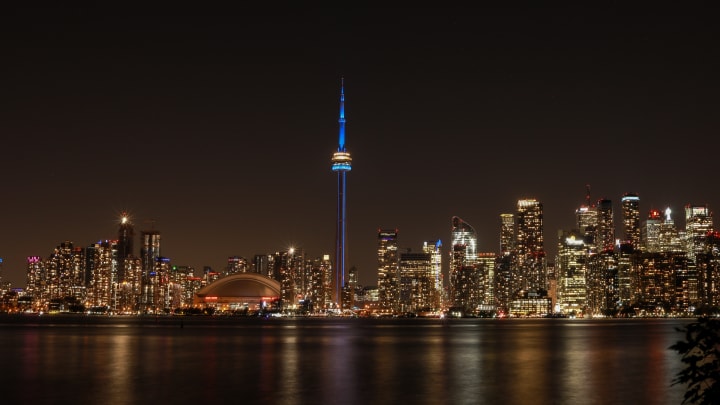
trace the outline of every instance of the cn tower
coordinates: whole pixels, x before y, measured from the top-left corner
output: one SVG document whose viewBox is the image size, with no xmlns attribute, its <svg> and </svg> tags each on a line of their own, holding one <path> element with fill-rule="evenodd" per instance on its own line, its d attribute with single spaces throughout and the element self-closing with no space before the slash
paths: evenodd
<svg viewBox="0 0 720 405">
<path fill-rule="evenodd" d="M 345 284 L 345 263 L 346 227 L 346 173 L 351 170 L 351 164 L 352 160 L 350 154 L 345 148 L 345 125 L 344 102 L 344 78 L 341 79 L 339 126 L 339 142 L 337 151 L 332 156 L 332 171 L 337 172 L 337 186 L 338 184 L 337 205 L 336 241 L 335 262 L 335 277 L 333 281 L 333 297 L 339 309 L 343 310 L 342 297 L 342 290 Z"/>
</svg>

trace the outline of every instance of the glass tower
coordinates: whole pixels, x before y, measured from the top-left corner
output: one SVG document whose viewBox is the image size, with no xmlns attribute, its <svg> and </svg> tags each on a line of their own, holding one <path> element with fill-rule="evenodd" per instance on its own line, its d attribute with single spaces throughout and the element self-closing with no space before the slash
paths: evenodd
<svg viewBox="0 0 720 405">
<path fill-rule="evenodd" d="M 626 193 L 621 199 L 622 212 L 623 216 L 623 220 L 624 242 L 632 245 L 633 249 L 639 249 L 641 240 L 640 214 L 639 207 L 639 197 L 633 193 Z"/>
<path fill-rule="evenodd" d="M 381 311 L 386 312 L 391 312 L 395 311 L 398 297 L 398 268 L 399 264 L 398 247 L 398 229 L 378 229 L 378 283 L 379 305 Z"/>
</svg>

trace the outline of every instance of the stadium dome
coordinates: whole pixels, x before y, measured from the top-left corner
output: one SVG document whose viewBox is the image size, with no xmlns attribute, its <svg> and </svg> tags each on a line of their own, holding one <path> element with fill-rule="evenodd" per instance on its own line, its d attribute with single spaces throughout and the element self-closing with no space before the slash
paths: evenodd
<svg viewBox="0 0 720 405">
<path fill-rule="evenodd" d="M 277 281 L 257 273 L 240 273 L 221 278 L 206 286 L 197 291 L 194 298 L 194 304 L 197 306 L 210 306 L 225 309 L 233 309 L 243 307 L 253 309 L 263 308 L 280 298 L 280 283 Z"/>
</svg>

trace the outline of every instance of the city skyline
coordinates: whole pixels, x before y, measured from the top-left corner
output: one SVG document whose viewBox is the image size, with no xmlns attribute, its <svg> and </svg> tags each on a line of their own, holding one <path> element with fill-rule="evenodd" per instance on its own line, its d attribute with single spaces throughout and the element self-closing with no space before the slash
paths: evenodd
<svg viewBox="0 0 720 405">
<path fill-rule="evenodd" d="M 315 256 L 334 253 L 336 178 L 327 168 L 337 143 L 337 84 L 344 76 L 353 171 L 348 196 L 348 268 L 357 265 L 361 284 L 373 284 L 377 278 L 376 233 L 379 228 L 398 228 L 400 247 L 420 251 L 423 241 L 441 239 L 447 248 L 453 215 L 469 222 L 478 232 L 478 252 L 499 251 L 500 214 L 514 212 L 518 200 L 532 197 L 543 203 L 545 247 L 552 261 L 558 231 L 574 227 L 574 210 L 584 203 L 587 183 L 593 200 L 612 199 L 617 232 L 621 197 L 629 191 L 638 194 L 642 219 L 652 209 L 672 208 L 676 225 L 683 228 L 682 206 L 707 204 L 711 211 L 720 203 L 720 191 L 711 184 L 717 149 L 715 107 L 717 55 L 714 46 L 717 30 L 703 10 L 655 10 L 646 14 L 620 14 L 611 9 L 514 8 L 377 10 L 361 8 L 295 9 L 275 13 L 246 10 L 226 14 L 205 9 L 193 14 L 186 10 L 129 17 L 104 15 L 101 9 L 15 9 L 3 30 L 8 63 L 2 69 L 8 84 L 4 100 L 2 175 L 4 190 L 0 246 L 4 279 L 23 286 L 26 256 L 45 256 L 66 239 L 80 246 L 116 237 L 119 213 L 130 211 L 137 230 L 158 229 L 163 235 L 162 254 L 178 265 L 224 267 L 229 256 L 250 256 L 296 246 Z"/>
</svg>

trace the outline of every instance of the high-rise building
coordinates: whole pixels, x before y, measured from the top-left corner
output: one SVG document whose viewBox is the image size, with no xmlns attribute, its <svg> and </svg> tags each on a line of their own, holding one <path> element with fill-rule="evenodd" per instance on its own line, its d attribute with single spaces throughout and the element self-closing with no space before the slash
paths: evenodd
<svg viewBox="0 0 720 405">
<path fill-rule="evenodd" d="M 155 268 L 156 262 L 160 256 L 160 232 L 155 230 L 141 231 L 141 237 L 142 243 L 140 252 L 142 275 L 142 293 L 140 303 L 143 310 L 151 309 L 156 303 L 154 300 L 158 293 L 156 290 L 158 282 L 158 275 Z"/>
<path fill-rule="evenodd" d="M 346 225 L 346 173 L 351 170 L 351 156 L 345 147 L 345 125 L 344 102 L 344 80 L 341 80 L 340 105 L 339 128 L 339 139 L 338 148 L 332 157 L 332 170 L 337 173 L 337 212 L 336 235 L 335 266 L 335 277 L 333 281 L 333 289 L 335 302 L 342 310 L 342 290 L 345 284 L 346 241 L 347 232 Z"/>
<path fill-rule="evenodd" d="M 449 282 L 450 298 L 450 305 L 467 313 L 475 311 L 480 302 L 480 296 L 479 286 L 480 278 L 477 269 L 477 235 L 475 229 L 469 224 L 457 216 L 452 216 L 452 223 L 451 236 L 452 242 L 450 256 Z"/>
<path fill-rule="evenodd" d="M 476 267 L 475 265 L 478 275 L 478 284 L 479 290 L 478 294 L 479 306 L 482 311 L 495 311 L 495 274 L 497 255 L 491 252 L 479 252 Z"/>
<path fill-rule="evenodd" d="M 398 241 L 398 229 L 378 229 L 378 279 L 379 309 L 384 312 L 395 312 L 398 296 L 398 268 L 399 264 Z"/>
<path fill-rule="evenodd" d="M 439 240 L 435 240 L 431 241 L 425 241 L 423 245 L 423 252 L 430 254 L 431 260 L 431 277 L 433 281 L 433 289 L 432 306 L 434 311 L 442 308 L 443 283 L 442 266 L 442 242 Z"/>
<path fill-rule="evenodd" d="M 631 245 L 633 249 L 640 249 L 641 245 L 641 236 L 640 215 L 639 204 L 640 200 L 637 194 L 631 193 L 626 193 L 621 199 L 621 203 L 623 219 L 623 242 Z"/>
<path fill-rule="evenodd" d="M 608 199 L 600 199 L 597 203 L 597 220 L 596 243 L 598 251 L 602 252 L 605 251 L 613 251 L 615 246 L 615 238 L 613 212 L 612 205 L 612 201 Z"/>
<path fill-rule="evenodd" d="M 232 275 L 233 274 L 244 273 L 248 271 L 248 264 L 247 260 L 243 257 L 239 256 L 229 256 L 227 265 L 226 270 L 224 276 Z"/>
<path fill-rule="evenodd" d="M 535 199 L 522 199 L 517 202 L 515 251 L 517 255 L 517 263 L 513 276 L 518 288 L 525 291 L 534 290 L 547 290 L 547 276 L 545 272 L 545 257 L 543 227 L 543 204 Z"/>
<path fill-rule="evenodd" d="M 117 256 L 118 280 L 123 282 L 127 278 L 126 274 L 129 270 L 125 260 L 132 258 L 134 254 L 134 227 L 131 221 L 128 213 L 124 212 L 121 215 L 118 231 L 117 248 Z"/>
<path fill-rule="evenodd" d="M 697 254 L 704 253 L 706 248 L 708 235 L 713 232 L 713 223 L 712 214 L 707 205 L 695 205 L 687 204 L 685 207 L 685 219 L 686 227 L 687 249 L 688 257 L 694 260 Z"/>
<path fill-rule="evenodd" d="M 644 223 L 641 234 L 644 250 L 651 252 L 657 252 L 660 250 L 658 245 L 660 229 L 663 222 L 662 213 L 656 209 L 650 209 L 647 220 Z"/>
<path fill-rule="evenodd" d="M 117 310 L 116 282 L 117 284 L 116 251 L 117 241 L 105 240 L 93 244 L 88 247 L 86 257 L 91 271 L 90 284 L 88 290 L 88 300 L 91 306 L 100 307 L 106 307 Z"/>
<path fill-rule="evenodd" d="M 334 300 L 333 302 L 331 283 L 333 278 L 331 274 L 332 267 L 329 253 L 320 257 L 319 257 L 314 260 L 312 264 L 311 277 L 311 284 L 309 298 L 314 304 L 316 310 L 326 309 L 333 306 Z"/>
<path fill-rule="evenodd" d="M 591 203 L 590 197 L 589 186 L 588 184 L 585 202 L 576 211 L 576 221 L 577 227 L 583 235 L 584 244 L 588 251 L 596 251 L 596 235 L 598 223 L 598 214 L 597 207 Z"/>
<path fill-rule="evenodd" d="M 681 237 L 675 225 L 671 215 L 672 211 L 668 206 L 665 211 L 665 217 L 658 230 L 658 251 L 666 253 L 669 252 L 684 252 L 686 247 L 684 245 Z"/>
<path fill-rule="evenodd" d="M 578 230 L 564 231 L 559 235 L 558 248 L 558 255 L 556 261 L 557 299 L 556 306 L 556 310 L 563 313 L 571 315 L 578 315 L 584 313 L 587 302 L 587 264 L 588 252 L 584 242 L 584 233 Z"/>
<path fill-rule="evenodd" d="M 477 259 L 477 233 L 473 227 L 459 217 L 455 216 L 452 219 L 452 227 L 451 232 L 452 242 L 452 246 L 462 246 L 464 247 L 463 251 L 464 253 L 462 257 L 455 258 L 450 264 L 454 267 L 460 265 L 474 265 Z M 462 263 L 457 263 L 458 259 L 462 261 Z"/>
<path fill-rule="evenodd" d="M 424 252 L 411 252 L 410 251 L 400 253 L 398 269 L 399 278 L 398 287 L 398 311 L 404 313 L 410 312 L 414 313 L 427 312 L 434 310 L 432 302 L 434 287 L 434 281 L 432 275 L 432 269 L 431 254 Z"/>
<path fill-rule="evenodd" d="M 500 239 L 500 252 L 501 256 L 508 256 L 512 252 L 514 245 L 514 231 L 515 233 L 514 224 L 514 215 L 509 213 L 504 213 L 500 215 L 501 222 Z"/>
</svg>

